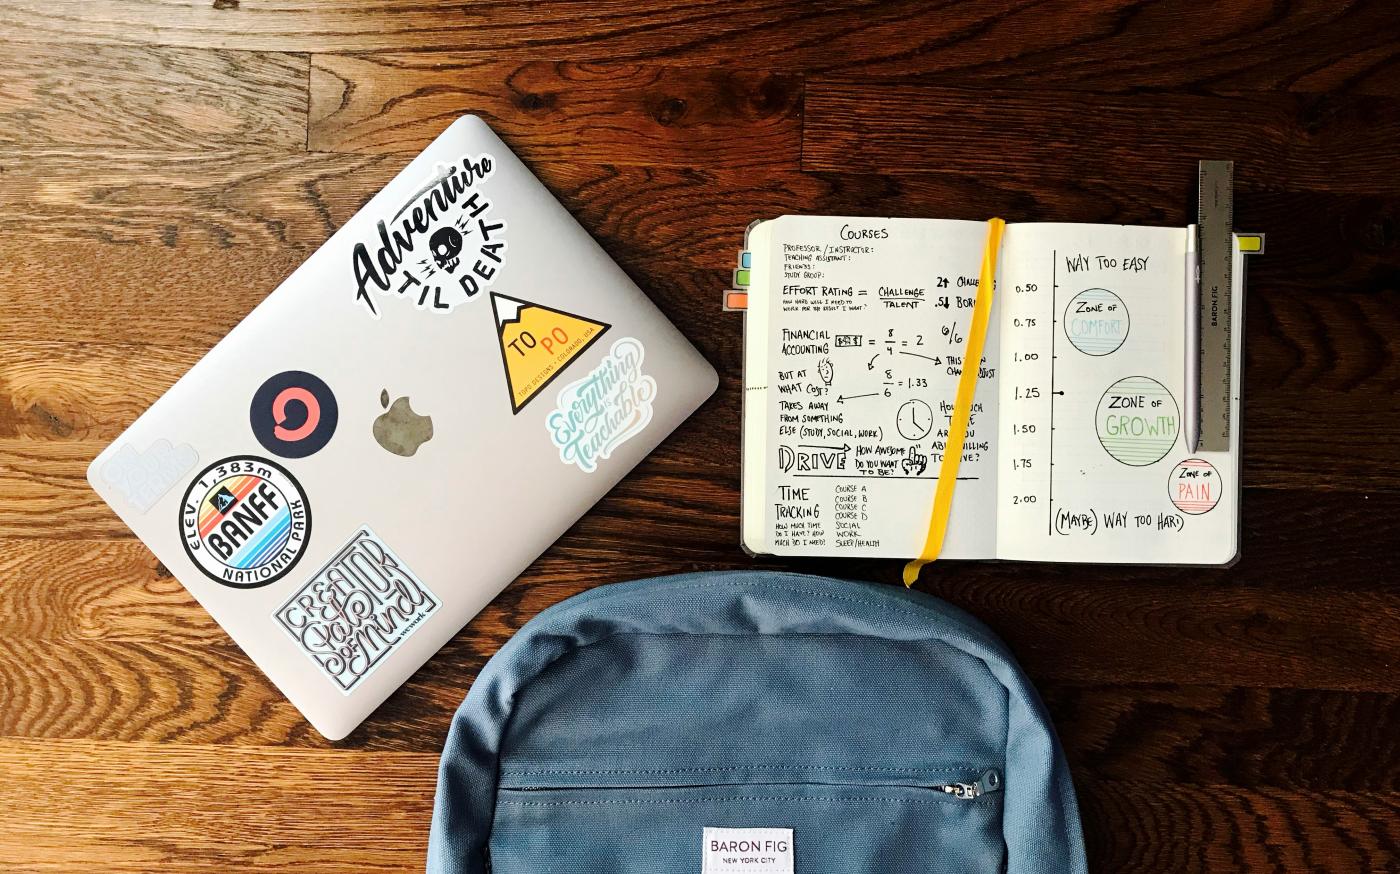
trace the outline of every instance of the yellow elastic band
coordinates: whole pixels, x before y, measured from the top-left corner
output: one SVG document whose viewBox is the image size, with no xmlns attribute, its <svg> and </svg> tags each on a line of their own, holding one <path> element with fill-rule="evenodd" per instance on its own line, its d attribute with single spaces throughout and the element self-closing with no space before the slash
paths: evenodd
<svg viewBox="0 0 1400 874">
<path fill-rule="evenodd" d="M 934 502 L 925 544 L 919 557 L 907 563 L 902 574 L 905 586 L 912 586 L 924 565 L 935 560 L 941 552 L 950 515 L 959 466 L 965 444 L 968 424 L 980 369 L 993 300 L 996 266 L 1005 222 L 997 217 L 988 221 L 988 231 L 974 307 L 972 325 L 969 329 L 948 437 L 939 471 Z"/>
</svg>

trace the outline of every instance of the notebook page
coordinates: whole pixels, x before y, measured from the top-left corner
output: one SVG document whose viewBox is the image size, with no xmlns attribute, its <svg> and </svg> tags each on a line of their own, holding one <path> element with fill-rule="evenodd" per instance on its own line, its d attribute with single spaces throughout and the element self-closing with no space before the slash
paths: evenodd
<svg viewBox="0 0 1400 874">
<path fill-rule="evenodd" d="M 764 460 L 768 457 L 769 417 L 767 393 L 769 350 L 769 308 L 766 304 L 771 258 L 753 259 L 750 270 L 749 306 L 744 315 L 743 373 L 744 383 L 741 412 L 741 545 L 752 553 L 766 553 L 770 551 L 767 543 L 769 526 L 764 509 L 767 501 Z M 751 228 L 745 240 L 750 252 L 767 251 L 773 223 L 769 220 Z"/>
<path fill-rule="evenodd" d="M 767 246 L 755 250 L 749 313 L 764 306 L 767 314 L 746 326 L 746 341 L 760 325 L 766 325 L 766 366 L 761 376 L 746 375 L 746 420 L 762 407 L 764 438 L 745 445 L 745 490 L 761 487 L 761 508 L 745 499 L 746 529 L 761 511 L 765 550 L 777 554 L 909 558 L 918 554 L 924 542 L 975 296 L 986 231 L 981 222 L 787 216 L 770 223 Z M 998 319 L 994 309 L 976 399 L 943 557 L 991 558 L 995 551 Z"/>
<path fill-rule="evenodd" d="M 998 556 L 1006 559 L 1093 562 L 1214 564 L 1230 561 L 1236 549 L 1238 483 L 1235 453 L 1188 453 L 1184 433 L 1186 229 L 1082 224 L 1019 224 L 1007 228 L 1001 276 L 1002 322 L 1001 440 Z"/>
</svg>

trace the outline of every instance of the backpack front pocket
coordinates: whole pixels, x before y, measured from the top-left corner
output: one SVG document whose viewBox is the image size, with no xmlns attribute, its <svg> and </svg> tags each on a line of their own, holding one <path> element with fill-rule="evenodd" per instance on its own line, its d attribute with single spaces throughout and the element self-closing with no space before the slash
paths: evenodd
<svg viewBox="0 0 1400 874">
<path fill-rule="evenodd" d="M 705 827 L 743 829 L 792 828 L 794 871 L 809 874 L 922 874 L 930 870 L 954 870 L 967 874 L 998 874 L 1006 858 L 1001 830 L 1002 779 L 997 769 L 956 768 L 919 770 L 762 768 L 753 766 L 685 772 L 506 772 L 501 775 L 490 849 L 493 874 L 539 874 L 545 872 L 632 874 L 701 871 Z"/>
</svg>

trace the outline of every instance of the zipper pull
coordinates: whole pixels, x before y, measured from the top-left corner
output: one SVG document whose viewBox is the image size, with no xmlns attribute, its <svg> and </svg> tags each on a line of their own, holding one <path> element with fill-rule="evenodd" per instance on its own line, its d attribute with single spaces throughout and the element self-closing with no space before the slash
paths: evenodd
<svg viewBox="0 0 1400 874">
<path fill-rule="evenodd" d="M 984 794 L 1000 791 L 1001 787 L 1001 776 L 997 770 L 992 769 L 983 773 L 976 783 L 950 783 L 939 787 L 944 792 L 958 798 L 973 800 Z"/>
</svg>

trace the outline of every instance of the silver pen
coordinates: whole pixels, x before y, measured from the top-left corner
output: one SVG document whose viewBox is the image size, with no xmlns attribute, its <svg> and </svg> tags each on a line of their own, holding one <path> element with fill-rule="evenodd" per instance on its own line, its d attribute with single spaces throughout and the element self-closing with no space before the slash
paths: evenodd
<svg viewBox="0 0 1400 874">
<path fill-rule="evenodd" d="M 1186 442 L 1189 453 L 1196 454 L 1200 440 L 1201 408 L 1200 372 L 1201 364 L 1200 333 L 1200 267 L 1197 255 L 1197 225 L 1192 224 L 1187 227 L 1187 237 L 1185 261 L 1185 291 L 1186 307 L 1185 330 L 1185 396 L 1182 407 L 1185 411 Z"/>
</svg>

